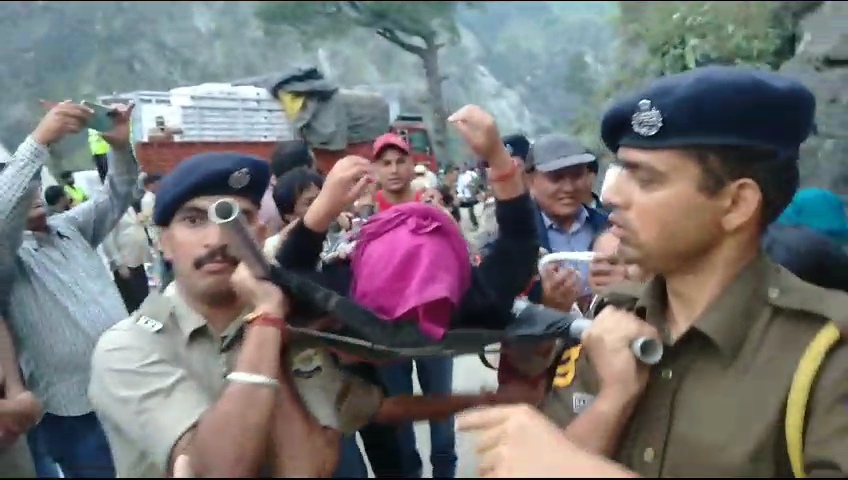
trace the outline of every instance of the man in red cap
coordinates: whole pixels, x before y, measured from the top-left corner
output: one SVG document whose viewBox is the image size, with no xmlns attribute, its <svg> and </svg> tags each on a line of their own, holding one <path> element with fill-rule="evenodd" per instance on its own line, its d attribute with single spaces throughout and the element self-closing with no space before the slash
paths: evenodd
<svg viewBox="0 0 848 480">
<path fill-rule="evenodd" d="M 394 133 L 386 133 L 377 138 L 373 145 L 373 156 L 376 176 L 381 188 L 375 195 L 375 202 L 378 212 L 406 202 L 422 201 L 422 191 L 415 191 L 411 185 L 415 175 L 415 164 L 410 155 L 411 150 L 408 144 L 401 136 Z M 454 478 L 456 473 L 456 456 L 453 417 L 442 421 L 430 421 L 431 445 L 431 462 L 434 478 Z M 415 360 L 417 375 L 426 395 L 450 395 L 452 388 L 453 360 L 449 356 Z M 404 478 L 420 478 L 422 467 L 412 423 L 400 427 L 399 437 L 394 439 L 402 451 L 401 460 Z M 382 366 L 380 374 L 391 396 L 412 395 L 412 384 L 413 360 Z"/>
<path fill-rule="evenodd" d="M 380 136 L 374 141 L 372 155 L 376 168 L 376 176 L 382 189 L 377 192 L 375 200 L 378 211 L 384 210 L 401 203 L 421 200 L 421 192 L 414 191 L 411 187 L 411 182 L 415 177 L 414 162 L 410 155 L 411 150 L 407 142 L 400 135 L 393 133 L 387 133 Z"/>
</svg>

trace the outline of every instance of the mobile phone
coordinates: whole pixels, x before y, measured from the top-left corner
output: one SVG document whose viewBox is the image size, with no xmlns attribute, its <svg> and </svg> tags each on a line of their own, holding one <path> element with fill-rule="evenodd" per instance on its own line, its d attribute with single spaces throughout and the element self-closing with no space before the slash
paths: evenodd
<svg viewBox="0 0 848 480">
<path fill-rule="evenodd" d="M 87 125 L 88 128 L 101 132 L 107 132 L 113 128 L 113 117 L 116 113 L 114 109 L 101 104 L 84 101 L 81 104 L 91 109 L 93 113 Z"/>
</svg>

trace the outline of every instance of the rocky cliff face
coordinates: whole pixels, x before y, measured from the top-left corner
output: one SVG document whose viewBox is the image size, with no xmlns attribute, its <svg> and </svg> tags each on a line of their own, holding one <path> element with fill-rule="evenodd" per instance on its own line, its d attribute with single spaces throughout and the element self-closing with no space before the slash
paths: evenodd
<svg viewBox="0 0 848 480">
<path fill-rule="evenodd" d="M 802 81 L 815 93 L 817 100 L 817 120 L 818 134 L 811 138 L 803 147 L 801 163 L 802 181 L 806 184 L 830 188 L 842 194 L 848 194 L 848 2 L 826 1 L 803 16 L 798 28 L 799 42 L 795 57 L 781 67 L 781 71 Z"/>
<path fill-rule="evenodd" d="M 6 39 L 0 51 L 0 141 L 10 146 L 18 143 L 41 114 L 37 100 L 91 99 L 100 94 L 138 90 L 165 90 L 182 85 L 233 80 L 284 70 L 299 63 L 318 64 L 343 86 L 373 85 L 395 91 L 411 109 L 422 108 L 423 77 L 416 59 L 367 32 L 358 32 L 339 42 L 310 42 L 287 33 L 271 38 L 264 36 L 253 14 L 255 2 L 67 2 L 39 1 L 31 2 L 0 2 L 0 27 Z M 541 36 L 536 32 L 531 48 L 517 36 L 500 41 L 480 34 L 491 21 L 484 13 L 464 12 L 461 43 L 443 51 L 443 70 L 448 78 L 445 85 L 449 109 L 468 102 L 477 102 L 494 112 L 504 130 L 532 131 L 559 114 L 556 109 L 544 110 L 547 103 L 533 96 L 533 89 L 512 78 L 506 83 L 495 72 L 501 64 L 493 64 L 492 55 L 521 57 L 529 52 L 542 59 L 550 44 L 559 43 L 554 27 Z M 504 2 L 496 20 L 502 28 L 516 22 L 528 25 L 525 10 L 516 2 Z M 66 158 L 84 146 L 82 138 L 65 141 L 60 150 Z M 532 78 L 532 83 L 551 91 L 560 88 L 559 78 Z M 580 50 L 602 48 L 596 37 L 569 43 Z M 555 2 L 531 2 L 549 12 Z M 571 2 L 576 6 L 590 2 Z"/>
</svg>

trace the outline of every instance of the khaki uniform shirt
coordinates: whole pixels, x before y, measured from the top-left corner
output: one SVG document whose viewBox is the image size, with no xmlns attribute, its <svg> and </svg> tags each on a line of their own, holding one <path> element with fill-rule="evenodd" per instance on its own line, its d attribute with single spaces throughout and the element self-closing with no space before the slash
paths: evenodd
<svg viewBox="0 0 848 480">
<path fill-rule="evenodd" d="M 805 348 L 829 319 L 843 326 L 848 315 L 848 295 L 807 284 L 762 256 L 746 268 L 711 305 L 693 327 L 673 344 L 667 343 L 662 361 L 651 369 L 649 382 L 621 437 L 614 459 L 645 477 L 773 477 L 792 478 L 784 434 L 786 400 L 792 378 Z M 804 456 L 809 477 L 845 477 L 848 470 L 848 347 L 839 345 L 830 354 L 819 374 L 807 408 Z M 564 352 L 550 393 L 543 404 L 543 411 L 563 427 L 590 406 L 599 388 L 590 359 L 576 348 Z M 661 277 L 642 286 L 627 284 L 615 287 L 605 297 L 632 298 L 636 313 L 665 333 L 665 287 Z"/>
<path fill-rule="evenodd" d="M 241 343 L 243 324 L 237 320 L 221 337 L 214 334 L 200 315 L 189 308 L 175 289 L 171 295 L 152 295 L 133 316 L 118 323 L 101 336 L 93 354 L 89 397 L 108 437 L 119 477 L 162 478 L 166 476 L 168 461 L 171 451 L 181 436 L 196 425 L 201 415 L 220 397 L 227 385 L 225 378 L 235 365 Z M 382 400 L 381 388 L 344 373 L 325 350 L 310 348 L 294 337 L 290 341 L 288 361 L 296 388 L 308 410 L 324 425 L 349 433 L 358 430 L 375 414 Z"/>
</svg>

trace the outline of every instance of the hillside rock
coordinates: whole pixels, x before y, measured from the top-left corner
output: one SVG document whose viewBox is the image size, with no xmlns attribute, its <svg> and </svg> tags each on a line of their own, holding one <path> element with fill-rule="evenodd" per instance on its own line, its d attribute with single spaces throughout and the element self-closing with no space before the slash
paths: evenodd
<svg viewBox="0 0 848 480">
<path fill-rule="evenodd" d="M 284 32 L 271 38 L 264 35 L 254 15 L 255 2 L 199 2 L 126 1 L 104 2 L 13 1 L 0 3 L 0 25 L 5 37 L 0 53 L 0 141 L 10 146 L 18 144 L 42 114 L 37 100 L 92 99 L 98 95 L 139 90 L 165 90 L 179 86 L 232 80 L 286 70 L 295 64 L 319 64 L 343 87 L 368 85 L 397 92 L 409 108 L 423 110 L 423 77 L 418 60 L 368 32 L 355 32 L 343 41 L 306 43 L 293 32 Z M 445 88 L 449 108 L 475 101 L 494 113 L 503 129 L 531 131 L 559 113 L 542 107 L 552 102 L 530 101 L 522 92 L 556 89 L 558 79 L 535 78 L 526 85 L 503 81 L 493 70 L 490 55 L 495 49 L 505 55 L 520 55 L 528 46 L 512 41 L 497 46 L 494 39 L 481 37 L 472 29 L 462 28 L 461 42 L 443 51 L 443 71 L 447 77 Z M 498 20 L 505 28 L 515 21 L 527 26 L 527 15 L 517 1 L 496 4 L 503 14 Z M 86 166 L 84 139 L 76 138 L 63 142 L 56 156 L 81 158 L 76 166 Z M 542 59 L 557 30 L 548 28 L 546 36 L 536 34 L 531 53 Z M 470 11 L 463 15 L 462 25 L 474 25 L 480 15 Z M 574 48 L 589 48 L 596 39 L 588 39 Z"/>
<path fill-rule="evenodd" d="M 848 2 L 826 1 L 802 19 L 799 26 L 800 41 L 794 58 L 783 65 L 780 71 L 803 82 L 815 93 L 817 101 L 817 120 L 818 134 L 807 141 L 802 150 L 801 169 L 803 183 L 832 189 L 842 194 L 848 194 Z"/>
</svg>

